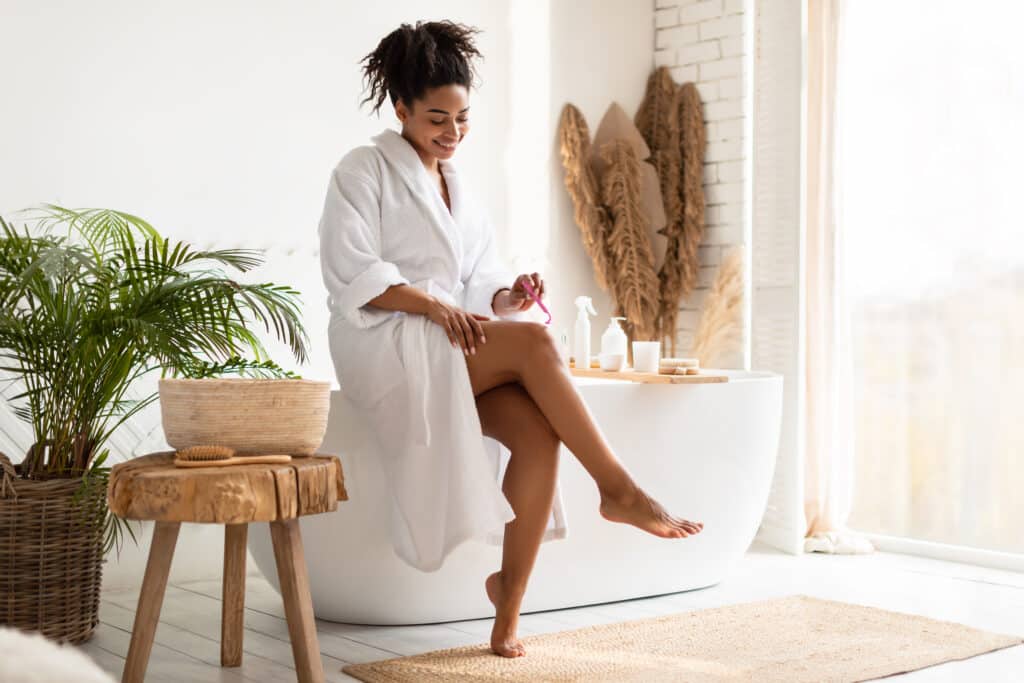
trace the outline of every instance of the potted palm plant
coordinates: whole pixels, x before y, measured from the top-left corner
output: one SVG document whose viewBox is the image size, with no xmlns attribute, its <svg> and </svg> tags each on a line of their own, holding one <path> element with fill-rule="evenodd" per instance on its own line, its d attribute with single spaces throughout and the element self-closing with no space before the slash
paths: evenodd
<svg viewBox="0 0 1024 683">
<path fill-rule="evenodd" d="M 132 528 L 110 513 L 106 502 L 108 439 L 119 426 L 157 399 L 157 393 L 137 396 L 129 390 L 149 372 L 171 377 L 199 378 L 235 374 L 254 376 L 295 377 L 270 360 L 258 336 L 260 326 L 287 344 L 299 363 L 305 360 L 308 341 L 300 319 L 298 292 L 282 284 L 245 284 L 229 278 L 230 271 L 245 272 L 263 263 L 260 252 L 246 249 L 204 250 L 163 238 L 148 222 L 127 213 L 102 209 L 74 210 L 48 204 L 28 214 L 20 229 L 0 217 L 0 377 L 17 386 L 9 400 L 17 416 L 31 425 L 32 442 L 18 465 L 0 452 L 0 622 L 69 642 L 87 641 L 97 623 L 103 556 Z"/>
</svg>

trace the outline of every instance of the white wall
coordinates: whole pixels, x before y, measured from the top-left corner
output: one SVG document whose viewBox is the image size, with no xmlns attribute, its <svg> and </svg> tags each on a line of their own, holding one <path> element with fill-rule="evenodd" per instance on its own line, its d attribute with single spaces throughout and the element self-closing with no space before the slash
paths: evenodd
<svg viewBox="0 0 1024 683">
<path fill-rule="evenodd" d="M 481 87 L 471 94 L 473 130 L 456 161 L 471 171 L 489 209 L 510 262 L 524 270 L 539 269 L 548 280 L 556 328 L 572 328 L 574 296 L 590 292 L 600 315 L 611 315 L 609 300 L 596 289 L 564 186 L 557 139 L 557 120 L 564 102 L 576 103 L 594 128 L 612 100 L 635 112 L 653 62 L 653 5 L 633 0 L 528 0 L 359 3 L 355 2 L 117 1 L 4 0 L 0 8 L 5 40 L 0 41 L 0 63 L 18 67 L 4 69 L 5 106 L 0 109 L 0 213 L 43 202 L 116 208 L 142 215 L 167 235 L 205 245 L 268 248 L 270 262 L 255 275 L 301 289 L 314 353 L 310 365 L 296 368 L 279 348 L 277 359 L 308 377 L 334 379 L 325 339 L 326 313 L 317 257 L 316 227 L 330 170 L 346 151 L 397 120 L 387 102 L 379 120 L 356 106 L 362 94 L 357 61 L 402 22 L 446 18 L 479 26 Z M 180 538 L 171 580 L 220 576 L 222 529 L 186 524 Z M 140 582 L 151 526 L 145 525 L 141 547 L 128 543 L 119 563 L 112 557 L 106 571 L 107 586 Z M 141 426 L 114 460 L 163 446 L 155 422 Z M 596 340 L 604 323 L 594 323 Z"/>
<path fill-rule="evenodd" d="M 472 96 L 476 126 L 460 161 L 475 168 L 479 188 L 500 225 L 507 203 L 502 159 L 508 125 L 509 2 L 450 0 L 428 6 L 414 2 L 376 3 L 373 13 L 357 2 L 139 2 L 104 0 L 88 3 L 5 0 L 0 60 L 18 69 L 5 69 L 4 86 L 10 98 L 3 109 L 0 211 L 6 212 L 45 200 L 72 206 L 106 206 L 138 213 L 170 236 L 205 245 L 277 249 L 276 264 L 257 275 L 293 285 L 303 292 L 314 362 L 301 370 L 306 376 L 334 378 L 326 348 L 324 295 L 316 261 L 316 228 L 330 171 L 347 149 L 369 142 L 369 137 L 396 120 L 388 102 L 377 119 L 356 106 L 363 95 L 358 60 L 404 20 L 451 18 L 481 27 L 482 87 Z"/>
</svg>

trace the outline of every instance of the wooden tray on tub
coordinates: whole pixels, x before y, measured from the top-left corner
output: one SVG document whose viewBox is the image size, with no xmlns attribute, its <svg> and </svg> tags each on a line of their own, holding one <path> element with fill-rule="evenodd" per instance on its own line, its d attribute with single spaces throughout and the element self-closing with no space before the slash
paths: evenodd
<svg viewBox="0 0 1024 683">
<path fill-rule="evenodd" d="M 619 371 L 605 371 L 598 368 L 590 368 L 586 369 L 571 367 L 569 369 L 572 376 L 624 380 L 641 383 L 668 384 L 688 384 L 719 383 L 728 381 L 728 375 L 706 373 L 702 369 L 698 374 L 686 375 L 676 375 L 653 373 L 637 372 L 630 368 Z"/>
</svg>

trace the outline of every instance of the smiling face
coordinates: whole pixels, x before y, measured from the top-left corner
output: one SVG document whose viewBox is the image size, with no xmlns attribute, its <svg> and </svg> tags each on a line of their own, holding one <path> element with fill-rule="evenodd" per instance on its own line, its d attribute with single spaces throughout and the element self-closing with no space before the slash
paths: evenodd
<svg viewBox="0 0 1024 683">
<path fill-rule="evenodd" d="M 403 126 L 402 134 L 415 148 L 424 164 L 431 170 L 437 169 L 437 161 L 450 159 L 469 130 L 469 112 L 468 91 L 464 86 L 453 84 L 426 90 L 422 98 L 414 101 L 410 110 L 401 99 L 395 104 L 395 111 Z"/>
</svg>

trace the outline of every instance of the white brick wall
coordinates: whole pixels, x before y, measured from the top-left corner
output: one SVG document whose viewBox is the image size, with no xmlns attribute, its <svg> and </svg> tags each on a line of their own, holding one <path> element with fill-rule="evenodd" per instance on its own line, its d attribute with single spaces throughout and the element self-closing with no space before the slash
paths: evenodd
<svg viewBox="0 0 1024 683">
<path fill-rule="evenodd" d="M 708 142 L 705 152 L 704 178 L 706 223 L 704 240 L 698 250 L 701 264 L 697 286 L 692 295 L 682 302 L 679 320 L 679 341 L 684 352 L 689 350 L 702 305 L 715 278 L 724 251 L 744 242 L 745 200 L 750 191 L 746 168 L 747 142 L 745 138 L 750 109 L 746 91 L 750 77 L 744 21 L 750 0 L 655 0 L 655 66 L 669 66 L 676 83 L 695 82 L 703 102 Z M 740 351 L 723 366 L 743 367 L 743 355 Z"/>
</svg>

